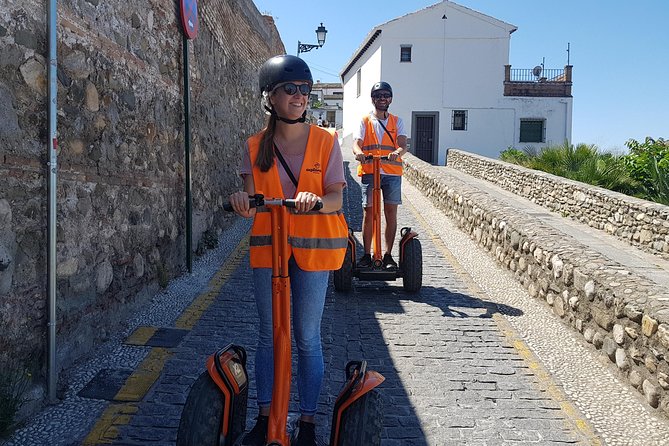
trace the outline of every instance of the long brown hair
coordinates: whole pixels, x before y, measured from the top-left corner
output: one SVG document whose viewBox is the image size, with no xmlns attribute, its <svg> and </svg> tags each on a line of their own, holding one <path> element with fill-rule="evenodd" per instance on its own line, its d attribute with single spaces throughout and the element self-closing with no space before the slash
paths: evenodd
<svg viewBox="0 0 669 446">
<path fill-rule="evenodd" d="M 255 164 L 262 172 L 266 172 L 274 165 L 274 142 L 273 140 L 276 129 L 277 118 L 275 114 L 271 114 L 269 117 L 268 122 L 263 134 L 258 155 Z"/>
</svg>

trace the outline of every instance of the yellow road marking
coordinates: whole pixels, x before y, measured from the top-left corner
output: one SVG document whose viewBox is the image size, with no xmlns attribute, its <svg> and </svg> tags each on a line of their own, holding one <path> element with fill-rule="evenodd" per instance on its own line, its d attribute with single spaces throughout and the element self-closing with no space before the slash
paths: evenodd
<svg viewBox="0 0 669 446">
<path fill-rule="evenodd" d="M 576 407 L 569 401 L 567 397 L 554 381 L 551 375 L 518 334 L 508 321 L 498 313 L 493 313 L 493 319 L 502 333 L 533 372 L 542 388 L 559 404 L 563 412 L 589 444 L 593 446 L 601 446 L 602 442 L 597 436 L 591 426 Z M 446 246 L 441 238 L 432 231 L 428 223 L 418 212 L 408 199 L 402 201 L 406 203 L 416 219 L 426 231 L 434 244 L 445 258 L 464 280 L 471 292 L 479 298 L 486 295 L 485 291 L 479 286 Z"/>
<path fill-rule="evenodd" d="M 126 338 L 125 344 L 142 346 L 146 344 L 156 332 L 158 328 L 154 327 L 141 326 L 137 328 L 131 335 Z"/>
<path fill-rule="evenodd" d="M 85 446 L 112 444 L 118 436 L 120 427 L 128 424 L 138 409 L 137 402 L 141 401 L 151 387 L 160 376 L 166 362 L 172 354 L 168 349 L 158 347 L 152 348 L 147 356 L 126 381 L 114 398 L 118 401 L 129 401 L 125 403 L 112 403 L 107 407 L 82 443 Z M 219 294 L 222 287 L 236 270 L 249 248 L 249 237 L 245 236 L 230 255 L 222 267 L 211 279 L 206 290 L 198 296 L 182 314 L 174 325 L 178 328 L 185 329 L 191 329 Z M 152 327 L 140 327 L 127 339 L 126 343 L 134 345 L 145 345 L 157 329 Z"/>
<path fill-rule="evenodd" d="M 195 299 L 176 321 L 175 326 L 181 329 L 192 329 L 205 311 L 215 300 L 219 293 L 222 286 L 236 270 L 249 248 L 249 237 L 245 236 L 240 242 L 221 269 L 215 274 L 209 282 L 207 290 Z"/>
<path fill-rule="evenodd" d="M 125 383 L 117 393 L 113 399 L 119 401 L 136 402 L 141 401 L 144 396 L 159 377 L 164 365 L 172 353 L 166 349 L 161 347 L 151 348 L 151 350 L 148 355 L 127 379 Z"/>
<path fill-rule="evenodd" d="M 124 404 L 112 404 L 107 407 L 87 436 L 82 443 L 83 446 L 90 446 L 97 445 L 112 444 L 117 437 L 119 432 L 119 426 L 128 424 L 131 418 L 138 410 L 137 405 L 126 403 Z"/>
</svg>

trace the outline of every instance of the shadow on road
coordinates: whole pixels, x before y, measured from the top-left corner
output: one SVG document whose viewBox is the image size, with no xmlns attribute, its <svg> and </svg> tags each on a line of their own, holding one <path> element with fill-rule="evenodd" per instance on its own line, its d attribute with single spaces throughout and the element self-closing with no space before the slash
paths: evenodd
<svg viewBox="0 0 669 446">
<path fill-rule="evenodd" d="M 450 342 L 456 342 L 464 324 L 476 330 L 478 326 L 490 326 L 483 320 L 492 318 L 495 313 L 516 316 L 523 314 L 519 309 L 487 301 L 461 291 L 466 286 L 454 270 L 433 248 L 430 240 L 423 239 L 423 286 L 418 293 L 410 294 L 403 290 L 402 279 L 392 282 L 367 282 L 354 279 L 354 289 L 348 293 L 329 292 L 326 318 L 331 320 L 331 336 L 345 337 L 346 348 L 341 348 L 342 342 L 332 342 L 332 346 L 340 346 L 338 351 L 327 349 L 326 355 L 329 369 L 335 373 L 328 380 L 326 393 L 333 392 L 342 381 L 338 371 L 345 359 L 366 359 L 370 368 L 382 373 L 386 379 L 381 388 L 385 411 L 383 444 L 398 445 L 423 445 L 434 444 L 434 429 L 438 427 L 425 412 L 425 407 L 417 408 L 414 385 L 420 387 L 426 384 L 407 380 L 406 370 L 425 360 L 431 347 L 424 345 L 414 349 L 408 347 L 400 353 L 396 351 L 408 339 L 445 333 Z M 362 224 L 361 186 L 351 172 L 349 162 L 345 161 L 347 185 L 344 194 L 344 210 L 350 229 L 360 235 Z M 438 378 L 440 370 L 430 370 L 423 375 Z M 449 420 L 438 420 L 438 425 L 448 424 Z M 407 222 L 399 222 L 400 227 L 407 226 Z M 358 253 L 362 252 L 362 246 L 357 246 Z M 439 316 L 443 317 L 443 323 L 437 321 Z"/>
</svg>

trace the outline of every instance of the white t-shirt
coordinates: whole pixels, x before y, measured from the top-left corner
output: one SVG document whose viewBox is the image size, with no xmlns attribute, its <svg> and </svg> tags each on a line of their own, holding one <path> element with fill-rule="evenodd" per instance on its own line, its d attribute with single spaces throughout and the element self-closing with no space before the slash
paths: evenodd
<svg viewBox="0 0 669 446">
<path fill-rule="evenodd" d="M 385 131 L 379 122 L 380 120 L 387 128 L 388 119 L 382 120 L 376 118 L 372 111 L 369 115 L 378 140 L 379 142 L 382 141 L 383 135 Z M 361 120 L 357 133 L 353 133 L 353 138 L 359 140 L 364 141 L 365 136 L 366 132 L 366 127 L 363 120 Z M 408 136 L 405 130 L 402 118 L 397 117 L 397 136 Z M 394 142 L 397 144 L 397 141 Z"/>
</svg>

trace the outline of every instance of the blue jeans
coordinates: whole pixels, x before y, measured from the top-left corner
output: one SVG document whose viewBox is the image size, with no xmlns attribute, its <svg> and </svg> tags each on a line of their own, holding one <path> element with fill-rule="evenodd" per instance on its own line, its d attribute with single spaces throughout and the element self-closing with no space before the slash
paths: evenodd
<svg viewBox="0 0 669 446">
<path fill-rule="evenodd" d="M 310 416 L 315 415 L 324 374 L 324 364 L 321 341 L 321 322 L 328 283 L 329 271 L 306 272 L 300 269 L 292 256 L 289 262 L 293 323 L 293 335 L 296 341 L 298 357 L 297 384 L 300 402 L 300 410 L 302 415 Z M 274 370 L 273 355 L 272 306 L 271 268 L 254 268 L 253 272 L 254 290 L 260 322 L 260 330 L 255 362 L 255 373 L 257 389 L 257 399 L 259 407 L 269 407 L 271 402 Z"/>
<path fill-rule="evenodd" d="M 380 186 L 383 198 L 383 203 L 388 204 L 401 205 L 401 185 L 402 177 L 398 175 L 386 175 L 382 174 L 381 179 Z M 362 200 L 363 208 L 371 207 L 373 201 L 372 197 L 373 189 L 373 174 L 363 174 L 361 179 L 362 187 Z"/>
</svg>

